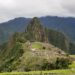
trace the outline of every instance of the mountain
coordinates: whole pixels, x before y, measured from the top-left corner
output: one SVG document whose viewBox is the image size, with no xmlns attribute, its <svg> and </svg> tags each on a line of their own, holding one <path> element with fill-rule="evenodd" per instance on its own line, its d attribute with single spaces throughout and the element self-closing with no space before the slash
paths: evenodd
<svg viewBox="0 0 75 75">
<path fill-rule="evenodd" d="M 24 31 L 25 27 L 25 25 L 27 25 L 29 21 L 29 19 L 25 18 L 16 18 L 7 22 L 3 23 L 0 24 L 0 43 L 5 43 L 9 38 L 10 37 L 11 37 L 14 32 L 20 32 Z"/>
<path fill-rule="evenodd" d="M 49 27 L 47 28 L 55 29 L 55 30 L 63 32 L 66 36 L 70 38 L 71 41 L 75 41 L 75 35 L 74 37 L 75 33 L 75 28 L 74 30 L 75 26 L 75 18 L 69 17 L 59 17 L 53 16 L 55 17 L 51 16 L 47 16 L 45 17 L 41 17 L 40 19 L 44 26 Z"/>
<path fill-rule="evenodd" d="M 43 26 L 44 24 L 44 26 L 49 28 L 52 29 L 59 31 L 63 33 L 68 37 L 69 37 L 69 38 L 73 43 L 75 40 L 75 35 L 74 37 L 75 33 L 75 28 L 74 30 L 75 26 L 75 18 L 69 17 L 65 18 L 67 17 L 61 17 L 51 16 L 47 16 L 45 17 L 41 17 L 39 18 Z M 22 18 L 16 18 L 7 22 L 3 23 L 0 24 L 0 43 L 4 43 L 7 39 L 8 40 L 11 35 L 15 32 L 17 32 L 24 31 L 24 30 L 26 26 L 30 21 L 32 19 L 28 18 L 24 18 L 20 17 Z"/>
<path fill-rule="evenodd" d="M 43 26 L 38 19 L 38 17 L 37 19 L 36 17 L 32 19 L 31 22 L 30 22 L 25 30 L 25 36 L 27 39 L 28 40 L 34 41 L 47 42 L 52 44 L 57 47 L 62 49 L 63 50 L 67 50 L 65 51 L 69 50 L 69 41 L 67 37 L 63 34 L 60 32 L 46 28 L 47 27 L 43 27 Z"/>
<path fill-rule="evenodd" d="M 51 30 L 45 27 L 40 23 L 39 19 L 35 17 L 36 18 L 34 18 L 30 21 L 25 29 L 25 31 L 23 32 L 14 33 L 10 38 L 8 42 L 1 46 L 0 47 L 0 72 L 5 72 L 18 71 L 22 72 L 20 71 L 28 71 L 43 70 L 61 69 L 63 69 L 64 67 L 64 69 L 68 68 L 68 66 L 71 62 L 70 63 L 70 58 L 68 54 L 67 54 L 65 49 L 65 52 L 61 49 L 57 47 L 63 47 L 61 48 L 66 49 L 67 47 L 68 42 L 67 41 L 65 36 L 61 33 L 54 30 Z M 59 43 L 59 45 L 57 44 L 55 43 Z M 56 48 L 55 46 L 56 44 Z"/>
<path fill-rule="evenodd" d="M 75 20 L 74 22 L 75 18 L 70 18 L 58 17 L 49 16 L 45 17 L 42 17 L 38 19 L 40 20 L 42 25 L 45 27 L 46 27 L 51 30 L 55 30 L 56 32 L 57 33 L 54 32 L 55 33 L 52 32 L 51 34 L 51 36 L 49 34 L 49 37 L 51 37 L 52 35 L 54 37 L 50 38 L 51 41 L 52 40 L 56 39 L 56 37 L 54 36 L 52 34 L 60 33 L 59 34 L 61 34 L 57 36 L 57 38 L 60 36 L 62 36 L 61 32 L 62 33 L 67 37 L 70 42 L 71 40 L 70 44 L 68 43 L 66 47 L 68 48 L 65 48 L 65 44 L 64 46 L 64 49 L 68 50 L 67 49 L 68 49 L 71 54 L 74 54 L 75 52 L 75 46 L 74 41 L 75 35 L 74 37 L 75 33 L 74 34 L 75 31 L 74 30 L 75 26 L 74 28 L 75 24 L 74 26 L 75 22 Z M 0 24 L 0 44 L 7 42 L 8 39 L 9 41 L 9 39 L 12 35 L 13 34 L 16 32 L 21 32 L 25 31 L 25 29 L 29 23 L 31 19 L 29 18 L 16 18 L 7 22 L 3 23 Z M 51 43 L 56 46 L 58 45 L 58 47 L 62 49 L 63 49 L 63 46 L 62 48 L 63 42 L 61 46 L 61 44 L 58 43 L 57 45 L 57 40 L 55 45 L 55 43 L 53 43 L 53 41 Z M 60 38 L 59 41 L 61 40 Z"/>
<path fill-rule="evenodd" d="M 48 38 L 47 38 L 45 29 L 41 24 L 37 17 L 33 18 L 29 24 L 28 24 L 26 29 L 25 30 L 25 31 L 27 35 L 26 35 L 28 40 L 35 41 L 47 42 L 48 40 Z"/>
</svg>

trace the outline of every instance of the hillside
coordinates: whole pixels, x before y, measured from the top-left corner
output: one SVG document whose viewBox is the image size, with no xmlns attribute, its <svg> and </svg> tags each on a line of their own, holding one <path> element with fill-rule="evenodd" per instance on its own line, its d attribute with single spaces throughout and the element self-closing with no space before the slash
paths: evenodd
<svg viewBox="0 0 75 75">
<path fill-rule="evenodd" d="M 40 20 L 43 24 L 45 26 L 51 29 L 54 29 L 58 31 L 62 32 L 67 36 L 68 36 L 70 40 L 74 42 L 75 40 L 75 35 L 74 37 L 75 33 L 75 28 L 74 30 L 75 26 L 75 18 L 69 17 L 63 17 L 51 16 L 47 16 L 45 17 L 41 17 Z"/>
<path fill-rule="evenodd" d="M 0 24 L 0 44 L 7 42 L 7 40 L 11 37 L 14 32 L 23 32 L 25 28 L 29 21 L 29 19 L 25 18 L 16 18 L 14 19 L 4 23 Z"/>
<path fill-rule="evenodd" d="M 65 52 L 58 48 L 53 46 L 54 45 L 52 45 L 48 43 L 37 42 L 33 42 L 19 43 L 17 42 L 13 47 L 12 49 L 8 49 L 5 51 L 1 51 L 0 56 L 0 72 L 5 72 L 9 71 L 7 72 L 14 71 L 21 71 L 19 72 L 26 71 L 41 70 L 46 70 L 64 68 L 68 68 L 68 66 L 70 58 Z M 59 61 L 61 66 L 58 66 L 56 62 Z M 64 64 L 61 63 L 64 61 Z M 66 62 L 67 64 L 67 65 L 65 64 Z M 55 67 L 54 65 L 55 63 Z"/>
<path fill-rule="evenodd" d="M 46 70 L 59 69 L 63 69 L 64 67 L 64 69 L 68 68 L 68 66 L 71 62 L 70 63 L 70 58 L 68 54 L 63 51 L 63 50 L 57 47 L 62 47 L 64 50 L 64 48 L 66 49 L 67 48 L 66 44 L 65 40 L 66 42 L 66 37 L 62 36 L 64 35 L 60 33 L 53 30 L 50 30 L 44 27 L 41 24 L 38 18 L 37 19 L 36 17 L 32 19 L 25 30 L 26 31 L 21 33 L 21 32 L 13 34 L 7 43 L 4 44 L 6 45 L 2 45 L 0 49 L 0 72 L 4 72 L 17 71 L 25 71 Z M 57 43 L 57 40 L 60 45 L 56 44 Z M 63 43 L 63 47 L 61 46 Z M 57 37 L 57 39 L 54 38 Z M 61 42 L 58 41 L 61 40 Z M 52 45 L 53 44 L 55 45 Z M 56 48 L 55 46 L 56 45 Z"/>
</svg>

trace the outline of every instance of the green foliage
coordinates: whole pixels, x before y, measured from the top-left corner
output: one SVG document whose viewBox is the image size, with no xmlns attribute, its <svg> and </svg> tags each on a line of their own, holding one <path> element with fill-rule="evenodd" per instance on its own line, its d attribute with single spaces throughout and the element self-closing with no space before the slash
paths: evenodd
<svg viewBox="0 0 75 75">
<path fill-rule="evenodd" d="M 26 65 L 24 67 L 24 71 L 31 71 L 44 70 L 48 70 L 61 69 L 67 69 L 69 67 L 69 63 L 70 64 L 68 59 L 66 59 L 60 58 L 62 59 L 57 58 L 57 60 L 55 62 L 51 63 L 47 60 L 42 58 L 40 59 L 41 58 L 31 57 L 27 59 L 25 63 Z"/>
<path fill-rule="evenodd" d="M 41 70 L 48 70 L 56 68 L 54 66 L 54 64 L 50 63 L 46 60 L 44 60 L 41 66 Z"/>
<path fill-rule="evenodd" d="M 15 33 L 13 36 L 13 41 L 23 43 L 27 42 L 26 41 L 26 39 L 24 38 L 22 33 Z"/>
<path fill-rule="evenodd" d="M 47 32 L 48 38 L 50 43 L 59 48 L 66 51 L 66 53 L 68 49 L 69 51 L 69 44 L 68 39 L 65 35 L 60 32 L 53 30 L 48 29 Z"/>
<path fill-rule="evenodd" d="M 75 70 L 67 69 L 63 70 L 56 70 L 44 71 L 35 71 L 23 72 L 8 72 L 0 73 L 0 75 L 74 75 L 75 74 Z"/>
<path fill-rule="evenodd" d="M 11 58 L 13 56 L 15 58 L 16 58 L 22 55 L 23 53 L 22 45 L 19 43 L 15 43 L 12 49 L 10 49 L 9 54 L 8 52 L 7 58 Z"/>
<path fill-rule="evenodd" d="M 3 71 L 12 71 L 13 68 L 10 66 L 14 66 L 13 63 L 13 62 L 18 60 L 19 58 L 20 57 L 21 57 L 24 52 L 23 51 L 22 47 L 20 43 L 16 43 L 11 50 L 10 49 L 6 57 L 5 56 L 5 61 L 4 59 L 2 66 L 1 64 L 0 69 L 1 73 Z"/>
<path fill-rule="evenodd" d="M 55 65 L 56 65 L 56 69 L 64 69 L 68 68 L 70 63 L 69 60 L 70 59 L 60 58 L 62 59 L 58 58 L 57 59 Z"/>
<path fill-rule="evenodd" d="M 57 69 L 66 69 L 69 67 L 69 63 L 70 64 L 68 59 L 61 58 L 57 58 L 56 62 L 50 63 L 46 60 L 44 62 L 41 67 L 43 71 L 44 70 L 48 70 Z"/>
<path fill-rule="evenodd" d="M 75 43 L 70 43 L 69 53 L 71 54 L 75 54 Z"/>
</svg>

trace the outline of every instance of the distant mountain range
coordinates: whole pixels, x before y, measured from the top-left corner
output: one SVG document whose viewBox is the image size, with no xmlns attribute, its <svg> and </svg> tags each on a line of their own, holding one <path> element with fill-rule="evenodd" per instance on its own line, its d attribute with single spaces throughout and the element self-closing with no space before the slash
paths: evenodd
<svg viewBox="0 0 75 75">
<path fill-rule="evenodd" d="M 75 41 L 75 18 L 69 17 L 57 17 L 53 16 L 55 17 L 51 16 L 46 16 L 48 17 L 41 17 L 40 19 L 43 24 L 44 25 L 49 28 L 54 29 L 58 30 L 56 31 L 61 31 L 62 32 L 67 36 L 71 39 L 69 40 Z"/>
<path fill-rule="evenodd" d="M 69 17 L 66 18 L 62 17 L 51 16 L 47 16 L 45 17 L 41 17 L 39 18 L 42 24 L 47 27 L 51 29 L 52 29 L 62 32 L 68 37 L 69 37 L 70 40 L 74 42 L 75 42 L 75 18 Z M 19 17 L 21 18 L 16 18 L 7 22 L 3 23 L 0 24 L 0 43 L 4 43 L 7 39 L 8 40 L 9 37 L 15 32 L 20 32 L 25 30 L 25 28 L 31 19 L 32 18 L 27 18 Z"/>
</svg>

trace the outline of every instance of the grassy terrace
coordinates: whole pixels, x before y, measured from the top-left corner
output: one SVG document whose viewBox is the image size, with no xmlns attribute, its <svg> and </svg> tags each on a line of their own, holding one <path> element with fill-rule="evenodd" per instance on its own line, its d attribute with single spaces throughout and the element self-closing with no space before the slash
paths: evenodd
<svg viewBox="0 0 75 75">
<path fill-rule="evenodd" d="M 75 59 L 71 65 L 69 65 L 70 68 L 75 69 Z M 75 55 L 69 55 L 73 58 L 75 58 Z"/>
<path fill-rule="evenodd" d="M 24 72 L 10 72 L 0 73 L 0 75 L 75 75 L 75 68 L 74 70 L 75 66 L 75 62 L 72 62 L 74 63 L 69 66 L 69 67 L 73 69 L 70 69 L 60 70 L 56 70 L 44 71 L 36 71 Z"/>
<path fill-rule="evenodd" d="M 34 48 L 38 49 L 42 49 L 42 47 L 43 47 L 41 43 L 37 42 L 33 42 L 35 43 L 32 43 L 31 47 Z"/>
<path fill-rule="evenodd" d="M 75 55 L 70 55 L 71 57 L 75 58 Z"/>
<path fill-rule="evenodd" d="M 0 73 L 0 75 L 75 75 L 75 70 L 52 70 L 50 71 L 37 71 L 25 72 L 10 72 L 8 73 L 9 72 L 5 73 Z"/>
<path fill-rule="evenodd" d="M 75 61 L 72 61 L 74 62 L 70 65 L 68 66 L 71 68 L 75 69 Z"/>
</svg>

